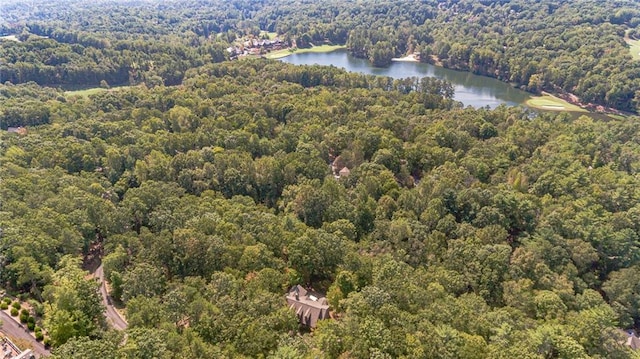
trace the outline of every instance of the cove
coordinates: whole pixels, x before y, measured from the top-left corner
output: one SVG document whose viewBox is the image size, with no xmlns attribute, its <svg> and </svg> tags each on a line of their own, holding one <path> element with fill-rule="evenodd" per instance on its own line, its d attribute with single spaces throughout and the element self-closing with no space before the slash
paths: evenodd
<svg viewBox="0 0 640 359">
<path fill-rule="evenodd" d="M 297 65 L 333 65 L 351 72 L 357 72 L 367 74 L 387 76 L 397 79 L 411 77 L 434 77 L 447 80 L 453 84 L 455 91 L 454 99 L 461 102 L 466 106 L 471 106 L 476 108 L 487 107 L 494 108 L 502 104 L 510 106 L 523 105 L 532 96 L 528 93 L 515 88 L 507 83 L 488 77 L 476 75 L 469 72 L 451 70 L 429 64 L 414 62 L 393 62 L 388 68 L 375 68 L 367 60 L 355 58 L 349 55 L 345 49 L 323 53 L 295 53 L 280 59 L 281 61 Z"/>
</svg>

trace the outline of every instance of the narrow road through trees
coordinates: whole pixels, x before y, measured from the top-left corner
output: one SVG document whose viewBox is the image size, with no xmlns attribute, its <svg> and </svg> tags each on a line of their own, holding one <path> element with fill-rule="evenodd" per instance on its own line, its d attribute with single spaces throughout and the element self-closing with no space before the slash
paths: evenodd
<svg viewBox="0 0 640 359">
<path fill-rule="evenodd" d="M 112 303 L 112 299 L 107 292 L 102 263 L 97 269 L 96 269 L 94 273 L 96 277 L 100 280 L 100 290 L 105 308 L 105 316 L 108 322 L 111 326 L 117 330 L 124 330 L 127 328 L 128 324 L 120 314 Z"/>
</svg>

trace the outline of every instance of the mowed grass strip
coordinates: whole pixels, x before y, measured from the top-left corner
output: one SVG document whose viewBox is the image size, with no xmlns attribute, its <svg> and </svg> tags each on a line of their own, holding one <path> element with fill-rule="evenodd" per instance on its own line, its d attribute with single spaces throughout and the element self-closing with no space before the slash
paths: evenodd
<svg viewBox="0 0 640 359">
<path fill-rule="evenodd" d="M 588 111 L 576 105 L 574 105 L 560 98 L 553 96 L 549 94 L 545 94 L 542 96 L 537 96 L 533 97 L 526 101 L 526 105 L 533 108 L 544 110 L 560 111 L 579 112 L 586 112 Z"/>
<path fill-rule="evenodd" d="M 284 49 L 271 52 L 265 55 L 266 58 L 273 59 L 277 59 L 285 57 L 290 55 L 294 53 L 317 53 L 330 52 L 346 48 L 344 45 L 322 45 L 318 46 L 313 46 L 309 48 L 305 48 L 301 49 L 300 48 L 294 49 Z"/>
<path fill-rule="evenodd" d="M 634 60 L 640 60 L 640 40 L 634 40 L 626 38 L 625 40 L 629 46 L 631 54 Z"/>
<path fill-rule="evenodd" d="M 270 40 L 271 40 L 275 39 L 278 35 L 277 32 L 273 32 L 261 31 L 259 36 L 262 37 L 266 34 Z"/>
<path fill-rule="evenodd" d="M 75 96 L 85 97 L 103 92 L 110 91 L 115 91 L 127 88 L 130 86 L 119 86 L 121 87 L 106 88 L 98 87 L 82 89 L 65 91 L 64 93 L 65 95 L 70 97 Z"/>
</svg>

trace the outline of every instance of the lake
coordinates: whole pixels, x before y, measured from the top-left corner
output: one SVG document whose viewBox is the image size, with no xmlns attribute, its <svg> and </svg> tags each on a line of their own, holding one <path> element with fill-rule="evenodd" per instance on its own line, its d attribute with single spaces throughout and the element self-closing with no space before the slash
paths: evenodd
<svg viewBox="0 0 640 359">
<path fill-rule="evenodd" d="M 447 69 L 429 64 L 414 62 L 394 62 L 387 68 L 375 68 L 366 59 L 360 59 L 349 56 L 345 49 L 326 53 L 308 53 L 292 54 L 279 60 L 296 65 L 310 65 L 314 64 L 325 65 L 333 65 L 348 71 L 376 75 L 388 76 L 393 78 L 424 77 L 428 76 L 447 80 L 453 84 L 455 91 L 454 99 L 461 102 L 466 106 L 471 106 L 477 108 L 488 106 L 494 108 L 502 104 L 513 106 L 523 104 L 531 97 L 530 93 L 514 88 L 509 84 L 495 79 L 466 72 Z"/>
</svg>

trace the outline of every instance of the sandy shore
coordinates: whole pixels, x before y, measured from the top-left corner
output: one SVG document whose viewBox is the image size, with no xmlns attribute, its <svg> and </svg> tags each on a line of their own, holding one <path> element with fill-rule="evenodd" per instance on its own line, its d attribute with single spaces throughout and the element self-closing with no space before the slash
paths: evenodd
<svg viewBox="0 0 640 359">
<path fill-rule="evenodd" d="M 410 55 L 400 58 L 392 58 L 392 61 L 397 62 L 419 62 L 419 60 L 417 59 L 415 54 L 410 54 Z"/>
</svg>

